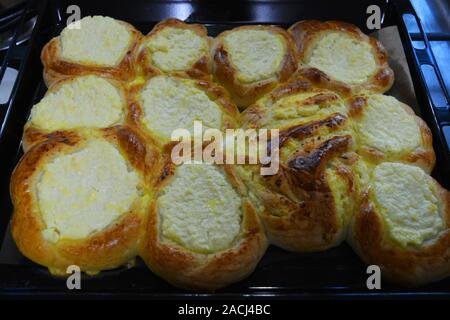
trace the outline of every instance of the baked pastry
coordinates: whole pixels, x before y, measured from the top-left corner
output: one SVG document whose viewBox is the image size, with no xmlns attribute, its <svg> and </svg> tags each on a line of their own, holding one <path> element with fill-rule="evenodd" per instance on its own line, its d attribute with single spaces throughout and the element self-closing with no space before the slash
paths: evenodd
<svg viewBox="0 0 450 320">
<path fill-rule="evenodd" d="M 346 116 L 348 111 L 345 101 L 334 91 L 324 88 L 318 88 L 309 81 L 300 76 L 293 76 L 289 81 L 278 86 L 271 92 L 246 109 L 241 116 L 242 127 L 250 128 L 285 129 L 314 120 L 320 120 L 335 113 L 339 113 Z"/>
<path fill-rule="evenodd" d="M 433 148 L 431 131 L 423 120 L 417 116 L 411 108 L 405 104 L 390 96 L 378 94 L 369 94 L 365 95 L 355 96 L 349 99 L 350 112 L 353 123 L 354 134 L 357 145 L 358 153 L 363 156 L 365 160 L 375 164 L 381 161 L 393 161 L 410 163 L 419 166 L 429 174 L 434 167 L 435 161 L 435 154 Z"/>
<path fill-rule="evenodd" d="M 237 170 L 258 204 L 263 208 L 260 212 L 271 243 L 291 251 L 313 251 L 324 250 L 339 244 L 345 239 L 348 224 L 353 211 L 356 194 L 352 165 L 357 159 L 357 155 L 352 152 L 353 146 L 352 132 L 349 127 L 344 101 L 335 93 L 324 89 L 313 88 L 309 82 L 301 79 L 294 79 L 289 82 L 281 85 L 272 92 L 247 109 L 242 115 L 244 127 L 279 129 L 279 171 L 274 175 L 263 176 L 259 174 L 259 165 L 238 166 Z"/>
<path fill-rule="evenodd" d="M 214 290 L 247 277 L 254 269 L 267 248 L 267 241 L 255 207 L 246 195 L 246 190 L 231 166 L 218 166 L 206 164 L 185 164 L 175 167 L 170 163 L 165 169 L 157 189 L 156 199 L 149 213 L 146 242 L 141 251 L 141 255 L 151 270 L 176 286 L 192 289 L 203 289 Z"/>
<path fill-rule="evenodd" d="M 286 81 L 297 68 L 293 43 L 289 34 L 283 29 L 272 26 L 242 26 L 221 33 L 215 40 L 212 51 L 213 57 L 213 70 L 215 78 L 229 91 L 234 101 L 240 108 L 244 108 L 253 103 L 260 97 L 271 90 L 280 82 Z"/>
<path fill-rule="evenodd" d="M 390 89 L 394 80 L 394 74 L 388 63 L 388 56 L 386 51 L 379 41 L 366 35 L 357 27 L 348 23 L 337 21 L 330 21 L 304 20 L 296 23 L 290 27 L 288 31 L 292 36 L 296 45 L 298 62 L 301 68 L 314 68 L 306 73 L 313 82 L 334 82 L 339 86 L 347 86 L 352 93 L 365 92 L 383 93 Z"/>
<path fill-rule="evenodd" d="M 60 36 L 53 38 L 43 49 L 41 55 L 41 59 L 44 66 L 44 79 L 48 87 L 55 81 L 68 76 L 82 74 L 88 72 L 95 72 L 104 73 L 113 77 L 124 79 L 130 79 L 133 75 L 133 57 L 138 46 L 138 42 L 142 35 L 131 24 L 108 17 L 98 16 L 88 16 L 78 21 L 80 25 L 78 29 L 74 24 L 69 25 L 61 32 Z"/>
<path fill-rule="evenodd" d="M 211 39 L 208 37 L 206 28 L 198 24 L 188 24 L 176 19 L 168 19 L 158 23 L 142 40 L 140 46 L 137 63 L 142 68 L 141 72 L 146 76 L 161 73 L 174 73 L 195 78 L 201 78 L 209 75 L 211 67 L 210 48 Z"/>
<path fill-rule="evenodd" d="M 380 265 L 386 277 L 403 284 L 416 285 L 438 280 L 450 275 L 450 194 L 429 176 L 435 161 L 430 130 L 410 108 L 392 97 L 382 95 L 393 83 L 393 73 L 387 62 L 387 53 L 378 41 L 365 35 L 355 26 L 340 22 L 299 21 L 287 31 L 273 26 L 243 26 L 222 33 L 212 42 L 203 26 L 170 19 L 160 22 L 145 38 L 132 25 L 107 17 L 83 17 L 80 30 L 71 25 L 44 47 L 41 56 L 48 93 L 33 109 L 24 130 L 23 145 L 25 153 L 11 177 L 11 195 L 14 206 L 12 233 L 19 250 L 31 260 L 48 268 L 53 275 L 66 275 L 67 266 L 76 265 L 89 274 L 122 266 L 140 255 L 150 269 L 170 283 L 184 288 L 214 290 L 245 278 L 254 270 L 270 242 L 287 250 L 304 252 L 324 250 L 339 245 L 345 238 L 366 263 Z M 194 154 L 194 163 L 180 164 L 171 157 L 175 143 L 171 141 L 176 128 L 197 136 L 194 121 L 200 121 L 203 129 L 253 128 L 279 130 L 279 145 L 270 143 L 266 147 L 279 152 L 278 171 L 272 175 L 261 175 L 265 164 L 213 165 L 198 162 Z M 214 159 L 224 156 L 214 149 Z M 236 105 L 247 109 L 240 115 Z M 228 137 L 223 146 L 228 150 Z"/>
<path fill-rule="evenodd" d="M 12 235 L 20 251 L 31 260 L 48 268 L 51 273 L 57 275 L 65 275 L 67 266 L 76 265 L 83 271 L 90 274 L 124 265 L 136 256 L 139 244 L 144 234 L 145 223 L 151 199 L 152 178 L 159 163 L 158 154 L 150 144 L 144 143 L 139 135 L 124 127 L 116 127 L 97 131 L 93 129 L 86 133 L 66 131 L 36 145 L 26 153 L 17 166 L 11 178 L 11 195 L 14 206 L 14 212 L 12 222 Z"/>
<path fill-rule="evenodd" d="M 87 74 L 80 76 L 72 76 L 57 82 L 49 88 L 42 100 L 32 108 L 30 117 L 24 128 L 23 145 L 24 150 L 27 151 L 31 146 L 48 138 L 56 131 L 73 130 L 85 128 L 103 128 L 110 127 L 121 124 L 125 122 L 127 108 L 127 93 L 124 84 L 116 80 L 92 74 Z"/>
<path fill-rule="evenodd" d="M 156 143 L 160 145 L 167 145 L 171 140 L 172 132 L 176 129 L 186 129 L 193 133 L 194 121 L 201 121 L 203 129 L 212 128 L 218 129 L 235 128 L 238 111 L 224 89 L 206 80 L 195 80 L 177 76 L 157 75 L 149 79 L 142 85 L 134 89 L 135 93 L 131 107 L 130 122 L 134 126 L 138 127 L 144 132 Z"/>
<path fill-rule="evenodd" d="M 400 163 L 384 162 L 375 167 L 370 177 L 370 181 L 362 198 L 361 206 L 354 216 L 351 226 L 348 239 L 351 245 L 366 263 L 378 265 L 381 269 L 381 274 L 392 281 L 406 285 L 419 285 L 442 279 L 450 275 L 450 193 L 444 189 L 421 169 L 415 166 Z"/>
</svg>

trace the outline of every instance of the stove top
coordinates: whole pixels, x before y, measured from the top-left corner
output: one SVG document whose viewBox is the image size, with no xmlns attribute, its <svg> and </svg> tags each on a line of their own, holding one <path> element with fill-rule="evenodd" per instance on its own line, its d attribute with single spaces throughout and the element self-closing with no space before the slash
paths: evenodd
<svg viewBox="0 0 450 320">
<path fill-rule="evenodd" d="M 32 31 L 36 22 L 36 16 L 32 13 L 28 13 L 24 15 L 25 11 L 25 4 L 23 1 L 13 0 L 0 0 L 0 62 L 3 67 L 7 51 L 13 42 L 19 47 L 30 39 Z M 18 71 L 13 65 L 7 65 L 4 69 L 4 73 L 0 71 L 0 105 L 8 103 L 15 81 L 17 77 Z"/>
</svg>

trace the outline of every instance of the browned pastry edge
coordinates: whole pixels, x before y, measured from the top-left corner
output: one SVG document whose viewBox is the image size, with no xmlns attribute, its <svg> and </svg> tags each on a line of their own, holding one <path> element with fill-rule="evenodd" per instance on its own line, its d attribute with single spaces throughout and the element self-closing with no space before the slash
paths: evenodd
<svg viewBox="0 0 450 320">
<path fill-rule="evenodd" d="M 275 87 L 277 83 L 286 81 L 297 68 L 297 63 L 295 57 L 294 45 L 291 36 L 283 29 L 273 26 L 264 26 L 257 25 L 253 26 L 242 26 L 224 32 L 216 37 L 212 52 L 213 58 L 213 69 L 214 77 L 227 89 L 238 106 L 244 108 L 256 101 L 260 97 Z M 268 31 L 276 33 L 282 36 L 285 41 L 286 51 L 280 69 L 274 77 L 251 83 L 241 83 L 237 77 L 237 71 L 231 62 L 228 56 L 229 54 L 226 50 L 223 43 L 223 39 L 228 33 L 243 29 L 255 29 Z"/>
<path fill-rule="evenodd" d="M 438 189 L 440 201 L 442 202 L 444 207 L 443 214 L 445 221 L 446 227 L 445 231 L 438 236 L 433 243 L 428 244 L 419 248 L 411 247 L 403 247 L 390 238 L 385 227 L 383 220 L 375 208 L 371 199 L 372 190 L 369 188 L 363 193 L 361 205 L 353 218 L 349 231 L 348 241 L 358 255 L 369 265 L 378 265 L 381 269 L 381 275 L 394 282 L 407 286 L 416 286 L 442 279 L 450 275 L 450 193 L 444 189 L 435 181 Z"/>
<path fill-rule="evenodd" d="M 388 64 L 388 56 L 387 52 L 383 46 L 377 39 L 367 36 L 356 26 L 345 22 L 337 21 L 332 21 L 304 20 L 296 23 L 287 30 L 292 35 L 297 51 L 297 57 L 302 68 L 306 68 L 306 71 L 300 71 L 303 75 L 319 86 L 328 83 L 335 87 L 341 92 L 355 93 L 365 91 L 370 92 L 383 93 L 387 91 L 392 87 L 394 80 L 394 75 L 393 71 Z M 378 67 L 375 73 L 365 82 L 361 84 L 347 84 L 337 80 L 315 68 L 311 68 L 306 65 L 301 65 L 305 63 L 305 56 L 309 46 L 313 44 L 317 36 L 324 32 L 332 32 L 337 31 L 344 32 L 356 39 L 370 44 Z"/>
<path fill-rule="evenodd" d="M 243 279 L 253 272 L 257 264 L 265 252 L 268 244 L 264 231 L 255 208 L 245 195 L 242 201 L 243 218 L 239 237 L 229 249 L 209 254 L 196 253 L 164 238 L 160 230 L 161 223 L 157 208 L 156 198 L 149 213 L 147 228 L 147 238 L 140 251 L 141 256 L 152 271 L 159 275 L 171 283 L 177 286 L 190 289 L 200 289 L 215 290 Z M 175 166 L 169 162 L 162 172 L 159 181 L 159 190 L 169 183 L 175 172 Z M 232 167 L 224 165 L 225 171 L 230 182 L 242 194 L 243 183 L 239 181 Z"/>
<path fill-rule="evenodd" d="M 114 67 L 106 67 L 92 64 L 86 65 L 79 63 L 64 60 L 61 56 L 60 41 L 59 36 L 54 38 L 45 45 L 41 53 L 41 60 L 44 67 L 43 78 L 48 88 L 55 82 L 68 76 L 78 75 L 95 72 L 123 80 L 130 80 L 135 74 L 133 62 L 142 34 L 130 24 L 124 21 L 116 20 L 121 24 L 125 25 L 131 34 L 130 46 L 129 47 L 124 58 Z"/>
<path fill-rule="evenodd" d="M 146 77 L 165 73 L 161 70 L 152 64 L 151 59 L 146 51 L 144 47 L 146 42 L 151 38 L 157 35 L 158 32 L 167 27 L 174 27 L 182 29 L 188 29 L 193 31 L 199 36 L 207 39 L 208 45 L 208 52 L 204 55 L 196 62 L 192 66 L 189 70 L 183 71 L 176 71 L 170 72 L 170 74 L 199 79 L 211 78 L 211 59 L 209 49 L 211 47 L 212 39 L 208 36 L 206 28 L 202 25 L 198 24 L 187 24 L 180 20 L 174 18 L 170 18 L 162 21 L 155 25 L 155 26 L 147 35 L 142 38 L 137 54 L 136 63 L 140 68 L 137 74 L 141 74 Z"/>
<path fill-rule="evenodd" d="M 104 230 L 97 232 L 85 239 L 79 239 L 75 240 L 63 239 L 55 243 L 45 240 L 42 234 L 45 224 L 40 215 L 36 191 L 36 184 L 40 177 L 40 168 L 50 159 L 61 153 L 69 153 L 77 150 L 85 145 L 90 139 L 70 131 L 61 133 L 53 133 L 48 140 L 36 145 L 27 152 L 20 161 L 14 171 L 11 180 L 10 191 L 14 208 L 12 223 L 12 235 L 20 251 L 31 260 L 49 268 L 51 272 L 57 275 L 65 275 L 66 269 L 69 265 L 78 265 L 83 272 L 94 273 L 104 270 L 115 268 L 125 264 L 137 255 L 138 245 L 142 240 L 146 218 L 146 212 L 149 208 L 144 208 L 142 202 L 146 202 L 142 198 L 136 201 L 128 211 Z M 159 162 L 159 155 L 150 145 L 143 143 L 141 137 L 130 129 L 125 127 L 115 127 L 98 131 L 97 136 L 115 145 L 130 164 L 139 174 L 144 185 L 143 193 L 148 193 L 155 174 L 155 168 Z"/>
</svg>

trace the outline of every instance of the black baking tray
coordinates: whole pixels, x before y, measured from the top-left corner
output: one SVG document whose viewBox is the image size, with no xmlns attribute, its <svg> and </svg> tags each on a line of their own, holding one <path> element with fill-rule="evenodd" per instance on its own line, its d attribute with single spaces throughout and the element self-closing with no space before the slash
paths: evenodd
<svg viewBox="0 0 450 320">
<path fill-rule="evenodd" d="M 450 184 L 449 151 L 441 130 L 450 120 L 450 115 L 447 109 L 437 106 L 420 70 L 425 63 L 436 69 L 436 78 L 448 105 L 448 96 L 419 20 L 409 1 L 393 0 L 344 1 L 326 0 L 300 1 L 255 1 L 249 2 L 215 1 L 129 1 L 112 0 L 98 1 L 50 0 L 46 1 L 31 1 L 22 7 L 23 14 L 18 27 L 31 13 L 38 16 L 35 28 L 28 44 L 20 46 L 11 45 L 0 73 L 1 78 L 6 66 L 14 66 L 19 69 L 19 75 L 8 103 L 0 106 L 0 239 L 0 295 L 11 296 L 56 297 L 124 297 L 161 299 L 192 298 L 302 298 L 306 299 L 317 298 L 450 298 L 450 279 L 415 289 L 399 287 L 383 281 L 381 290 L 368 290 L 366 286 L 366 267 L 346 244 L 324 252 L 308 254 L 291 253 L 272 246 L 268 250 L 253 274 L 243 281 L 214 292 L 191 292 L 175 288 L 156 276 L 138 260 L 135 267 L 118 269 L 101 273 L 94 277 L 82 276 L 82 290 L 68 291 L 65 280 L 51 276 L 46 269 L 31 262 L 20 254 L 12 241 L 9 229 L 12 207 L 9 195 L 9 183 L 11 173 L 21 155 L 21 135 L 32 105 L 42 97 L 46 90 L 42 77 L 42 68 L 39 58 L 43 45 L 63 29 L 68 5 L 77 4 L 81 9 L 81 16 L 92 15 L 106 15 L 132 23 L 145 34 L 160 20 L 171 17 L 175 17 L 191 22 L 203 23 L 208 29 L 209 35 L 214 36 L 223 30 L 244 24 L 273 24 L 286 27 L 301 19 L 340 20 L 355 24 L 366 33 L 373 31 L 366 28 L 367 6 L 376 4 L 380 7 L 382 14 L 382 27 L 397 25 L 399 31 L 414 86 L 420 113 L 433 131 L 435 149 L 438 157 L 436 169 L 432 174 L 441 184 L 448 188 Z M 419 24 L 416 30 L 408 29 L 403 17 L 406 13 Z M 414 49 L 412 40 L 425 43 L 426 49 Z"/>
</svg>

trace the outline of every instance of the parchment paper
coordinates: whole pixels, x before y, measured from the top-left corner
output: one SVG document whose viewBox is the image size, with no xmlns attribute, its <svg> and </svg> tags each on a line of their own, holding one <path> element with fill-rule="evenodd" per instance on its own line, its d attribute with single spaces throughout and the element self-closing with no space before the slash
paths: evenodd
<svg viewBox="0 0 450 320">
<path fill-rule="evenodd" d="M 393 87 L 385 94 L 392 95 L 402 102 L 408 104 L 420 117 L 421 113 L 416 99 L 415 92 L 408 66 L 406 58 L 397 26 L 390 26 L 392 27 L 387 27 L 373 33 L 371 35 L 379 40 L 387 50 L 389 57 L 389 66 L 394 70 L 395 79 Z"/>
</svg>

